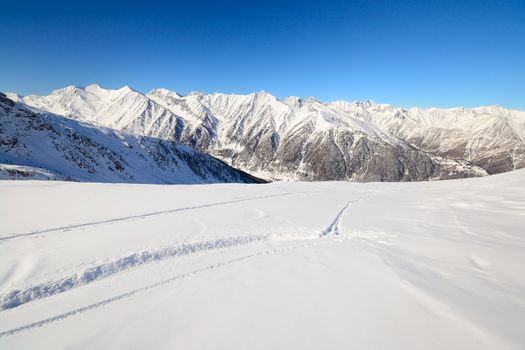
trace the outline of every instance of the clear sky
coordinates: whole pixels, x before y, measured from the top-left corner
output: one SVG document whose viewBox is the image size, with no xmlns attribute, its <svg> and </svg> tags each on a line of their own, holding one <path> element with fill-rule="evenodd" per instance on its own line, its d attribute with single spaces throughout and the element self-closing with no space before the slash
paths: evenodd
<svg viewBox="0 0 525 350">
<path fill-rule="evenodd" d="M 379 102 L 405 106 L 441 107 L 497 104 L 507 107 L 525 110 L 525 0 L 353 1 L 194 1 L 141 1 L 139 5 L 132 1 L 0 1 L 0 91 L 43 94 L 68 85 L 87 85 L 94 82 L 110 89 L 128 85 L 144 93 L 160 86 L 183 93 L 195 90 L 207 92 L 244 93 L 265 90 L 277 96 L 315 96 L 323 101 L 372 99 Z"/>
</svg>

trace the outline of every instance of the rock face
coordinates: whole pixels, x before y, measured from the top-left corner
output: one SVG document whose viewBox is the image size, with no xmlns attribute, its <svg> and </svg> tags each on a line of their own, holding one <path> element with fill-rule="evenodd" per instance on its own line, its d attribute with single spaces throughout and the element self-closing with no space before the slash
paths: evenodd
<svg viewBox="0 0 525 350">
<path fill-rule="evenodd" d="M 351 103 L 343 101 L 323 103 L 313 98 L 304 99 L 293 97 L 280 100 L 265 92 L 241 95 L 191 93 L 183 96 L 165 89 L 156 89 L 145 95 L 126 87 L 116 90 L 106 90 L 94 84 L 84 88 L 70 87 L 55 91 L 47 96 L 10 96 L 33 108 L 111 127 L 135 134 L 179 142 L 222 159 L 233 166 L 265 178 L 287 180 L 409 181 L 480 176 L 525 167 L 525 113 L 496 107 L 440 109 L 405 109 L 369 101 Z"/>
<path fill-rule="evenodd" d="M 143 136 L 130 135 L 123 132 L 101 127 L 54 115 L 40 115 L 9 99 L 0 92 L 0 179 L 44 179 L 109 182 L 152 183 L 201 183 L 232 182 L 251 183 L 261 181 L 224 163 L 224 162 L 180 144 L 174 142 Z"/>
</svg>

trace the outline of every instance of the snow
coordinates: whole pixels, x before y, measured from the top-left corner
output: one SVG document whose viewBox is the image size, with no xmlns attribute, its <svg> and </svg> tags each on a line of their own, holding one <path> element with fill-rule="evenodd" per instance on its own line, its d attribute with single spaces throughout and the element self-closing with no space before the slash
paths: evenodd
<svg viewBox="0 0 525 350">
<path fill-rule="evenodd" d="M 303 183 L 184 185 L 144 185 L 0 180 L 0 349 L 48 348 L 52 349 L 135 348 L 176 349 L 296 349 L 520 349 L 525 347 L 525 253 L 525 195 L 525 170 L 480 178 L 434 182 L 358 184 L 341 182 Z"/>
<path fill-rule="evenodd" d="M 0 92 L 0 137 L 1 141 L 0 164 L 0 179 L 36 179 L 115 182 L 150 183 L 187 183 L 244 182 L 254 182 L 250 178 L 210 156 L 174 142 L 128 134 L 124 132 L 77 121 L 73 119 L 52 115 L 35 114 L 19 103 L 15 103 L 5 98 Z M 86 90 L 101 89 L 94 86 L 87 86 Z"/>
<path fill-rule="evenodd" d="M 428 153 L 436 163 L 448 169 L 447 176 L 439 174 L 440 178 L 455 177 L 462 169 L 464 177 L 491 174 L 525 167 L 525 112 L 511 110 L 496 106 L 472 108 L 429 109 L 415 108 L 407 109 L 371 101 L 357 102 L 339 101 L 324 103 L 312 98 L 291 97 L 279 100 L 265 91 L 245 95 L 216 93 L 210 94 L 194 93 L 184 96 L 166 89 L 156 89 L 144 95 L 128 87 L 112 90 L 94 84 L 83 88 L 70 86 L 45 96 L 7 94 L 14 100 L 25 104 L 38 111 L 44 111 L 124 131 L 133 134 L 178 141 L 220 158 L 233 166 L 265 178 L 305 180 L 304 172 L 313 172 L 310 165 L 301 172 L 292 171 L 288 166 L 280 166 L 291 143 L 298 142 L 312 149 L 323 138 L 328 149 L 337 137 L 364 139 L 382 145 L 383 149 L 402 148 L 410 153 L 416 148 L 423 158 Z M 341 149 L 346 158 L 356 158 L 353 150 Z M 280 139 L 277 147 L 271 147 L 270 139 Z M 255 143 L 254 157 L 250 152 Z M 347 178 L 354 178 L 354 174 L 348 174 Z M 357 176 L 356 179 L 370 180 Z M 325 176 L 324 180 L 335 178 Z M 304 157 L 311 158 L 307 152 Z"/>
<path fill-rule="evenodd" d="M 36 167 L 26 166 L 7 164 L 0 164 L 0 180 L 7 180 L 15 178 L 20 179 L 43 180 L 66 180 L 66 178 L 50 171 L 46 169 Z"/>
</svg>

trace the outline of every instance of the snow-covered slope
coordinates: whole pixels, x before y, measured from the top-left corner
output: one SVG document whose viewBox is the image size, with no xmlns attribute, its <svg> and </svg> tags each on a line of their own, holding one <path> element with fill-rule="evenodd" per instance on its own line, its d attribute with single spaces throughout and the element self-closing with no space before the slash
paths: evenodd
<svg viewBox="0 0 525 350">
<path fill-rule="evenodd" d="M 436 182 L 398 183 L 275 183 L 259 186 L 232 184 L 174 186 L 26 181 L 0 181 L 0 349 L 305 349 L 525 349 L 525 230 L 525 169 L 488 177 Z"/>
<path fill-rule="evenodd" d="M 10 100 L 0 92 L 0 178 L 49 179 L 66 179 L 82 181 L 153 183 L 202 183 L 225 182 L 254 182 L 256 179 L 210 156 L 174 142 L 143 136 L 129 135 L 124 132 L 85 123 L 55 115 L 43 115 L 30 111 L 23 106 Z"/>
<path fill-rule="evenodd" d="M 418 108 L 406 109 L 385 105 L 339 102 L 329 103 L 330 107 L 349 117 L 355 117 L 379 126 L 387 132 L 408 142 L 429 153 L 456 160 L 461 159 L 466 160 L 487 170 L 490 174 L 513 170 L 525 167 L 525 112 L 510 110 L 495 106 L 491 106 L 467 109 L 463 108 L 441 109 L 422 109 Z"/>
<path fill-rule="evenodd" d="M 303 99 L 292 97 L 280 100 L 265 92 L 241 95 L 191 93 L 186 96 L 164 89 L 158 89 L 144 95 L 126 87 L 116 90 L 106 90 L 94 84 L 85 88 L 71 87 L 55 91 L 49 96 L 10 96 L 32 107 L 124 130 L 136 134 L 177 141 L 218 157 L 239 168 L 266 177 L 277 179 L 382 181 L 399 181 L 479 176 L 525 167 L 525 113 L 496 107 L 484 107 L 472 109 L 406 109 L 370 102 L 343 102 L 322 103 L 313 98 Z"/>
</svg>

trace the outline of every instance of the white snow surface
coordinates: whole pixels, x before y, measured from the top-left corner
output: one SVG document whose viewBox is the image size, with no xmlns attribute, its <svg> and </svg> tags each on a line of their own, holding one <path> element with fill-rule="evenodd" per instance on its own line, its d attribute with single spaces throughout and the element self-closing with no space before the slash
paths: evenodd
<svg viewBox="0 0 525 350">
<path fill-rule="evenodd" d="M 145 185 L 0 180 L 0 349 L 13 349 L 351 349 L 525 349 L 525 171 L 519 170 L 489 177 L 435 182 L 397 183 L 275 183 L 263 185 L 222 184 L 208 185 Z"/>
</svg>

